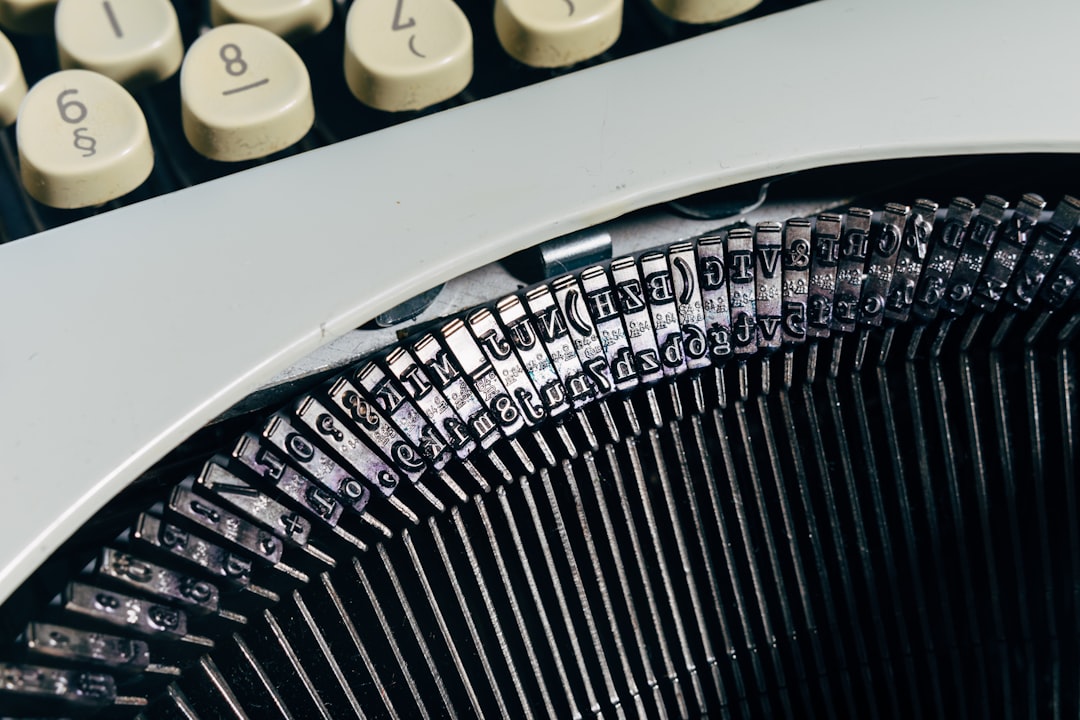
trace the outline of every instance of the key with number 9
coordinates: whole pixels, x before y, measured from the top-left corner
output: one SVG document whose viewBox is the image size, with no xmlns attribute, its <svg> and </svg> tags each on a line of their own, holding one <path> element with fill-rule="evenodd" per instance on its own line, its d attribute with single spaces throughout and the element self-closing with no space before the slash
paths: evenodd
<svg viewBox="0 0 1080 720">
<path fill-rule="evenodd" d="M 46 77 L 30 90 L 19 112 L 16 131 L 22 181 L 30 195 L 44 204 L 60 208 L 74 208 L 98 205 L 122 196 L 138 187 L 150 175 L 154 160 L 146 122 L 141 110 L 130 94 L 114 81 L 96 73 L 83 70 L 65 70 Z"/>
</svg>

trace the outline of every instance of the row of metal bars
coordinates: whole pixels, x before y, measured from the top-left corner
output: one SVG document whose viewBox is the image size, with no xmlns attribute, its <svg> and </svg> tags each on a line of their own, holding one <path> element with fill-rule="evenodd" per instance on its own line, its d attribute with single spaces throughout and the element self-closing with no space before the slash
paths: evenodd
<svg viewBox="0 0 1080 720">
<path fill-rule="evenodd" d="M 570 458 L 579 432 L 568 425 L 526 446 L 537 472 L 493 480 L 463 468 L 426 480 L 446 502 L 446 512 L 419 509 L 420 523 L 326 573 L 256 617 L 242 633 L 225 639 L 154 706 L 146 717 L 699 717 L 1057 717 L 1077 714 L 1080 659 L 1075 649 L 1080 611 L 1080 543 L 1075 489 L 1078 398 L 1074 349 L 1080 318 L 999 314 L 834 339 L 612 401 L 592 412 L 601 440 Z"/>
</svg>

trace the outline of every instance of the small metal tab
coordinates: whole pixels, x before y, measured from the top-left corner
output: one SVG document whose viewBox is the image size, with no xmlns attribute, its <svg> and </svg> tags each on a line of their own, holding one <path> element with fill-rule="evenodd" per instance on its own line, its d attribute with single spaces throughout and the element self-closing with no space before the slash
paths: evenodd
<svg viewBox="0 0 1080 720">
<path fill-rule="evenodd" d="M 158 639 L 183 639 L 187 634 L 187 616 L 182 610 L 155 603 L 139 598 L 77 582 L 68 583 L 63 593 L 62 604 L 64 610 L 75 615 L 106 623 L 146 637 Z"/>
<path fill-rule="evenodd" d="M 913 309 L 917 317 L 925 321 L 932 320 L 938 313 L 962 246 L 967 229 L 975 210 L 975 204 L 965 198 L 954 198 L 950 204 L 944 221 L 940 226 L 936 227 L 929 255 L 917 287 Z"/>
<path fill-rule="evenodd" d="M 376 316 L 372 322 L 376 327 L 385 328 L 400 324 L 419 316 L 436 300 L 446 284 L 440 284 L 413 297 Z"/>
<path fill-rule="evenodd" d="M 252 559 L 230 551 L 148 513 L 142 513 L 137 518 L 131 537 L 134 542 L 159 549 L 196 567 L 213 576 L 221 577 L 234 586 L 248 586 L 251 582 Z"/>
<path fill-rule="evenodd" d="M 542 285 L 525 292 L 525 300 L 534 325 L 555 370 L 574 408 L 581 408 L 597 396 L 596 384 L 584 370 L 575 348 L 567 318 L 550 289 Z M 590 336 L 595 337 L 589 323 Z"/>
<path fill-rule="evenodd" d="M 65 670 L 38 666 L 0 662 L 0 697 L 19 698 L 36 703 L 60 702 L 78 708 L 102 708 L 113 704 L 117 697 L 115 679 L 110 675 L 98 672 L 78 670 Z"/>
<path fill-rule="evenodd" d="M 1034 242 L 1029 244 L 1028 252 L 1022 260 L 1018 271 L 1006 294 L 1006 301 L 1017 309 L 1027 309 L 1040 291 L 1057 258 L 1062 251 L 1080 219 L 1080 200 L 1067 195 L 1056 209 L 1049 223 L 1039 227 Z"/>
<path fill-rule="evenodd" d="M 633 257 L 623 257 L 612 261 L 611 266 L 612 285 L 618 304 L 633 360 L 633 366 L 642 383 L 651 384 L 665 376 L 657 345 L 657 337 L 652 325 L 637 263 Z M 616 372 L 613 364 L 613 373 L 618 378 L 623 375 L 623 371 Z"/>
<path fill-rule="evenodd" d="M 732 320 L 732 336 L 735 356 L 744 358 L 756 352 L 757 348 L 756 303 L 756 288 L 753 249 L 753 232 L 748 228 L 739 227 L 731 230 L 727 233 L 726 251 L 728 290 Z"/>
<path fill-rule="evenodd" d="M 892 285 L 895 267 L 904 239 L 909 211 L 907 206 L 890 202 L 882 213 L 880 224 L 875 227 L 871 237 L 869 252 L 859 306 L 859 323 L 865 325 L 880 326 L 885 315 L 885 308 L 889 291 Z"/>
<path fill-rule="evenodd" d="M 450 445 L 439 431 L 407 396 L 405 390 L 387 371 L 381 363 L 369 362 L 361 366 L 353 376 L 357 386 L 366 396 L 368 400 L 377 404 L 384 414 L 410 443 L 416 448 L 427 463 L 436 470 L 441 469 L 452 457 Z"/>
<path fill-rule="evenodd" d="M 616 387 L 600 335 L 588 309 L 583 288 L 576 276 L 566 275 L 552 280 L 551 289 L 555 303 L 552 314 L 561 314 L 565 322 L 565 328 L 580 367 L 594 397 L 602 397 L 615 391 Z M 576 399 L 581 395 L 570 386 L 572 396 Z M 528 296 L 531 307 L 533 301 L 531 292 Z M 556 356 L 549 345 L 549 355 Z M 539 318 L 544 322 L 544 315 Z"/>
<path fill-rule="evenodd" d="M 666 256 L 660 252 L 647 252 L 639 258 L 640 272 L 644 279 L 643 290 L 648 305 L 660 361 L 665 375 L 671 377 L 685 370 L 686 361 L 683 349 L 682 331 L 677 310 L 672 276 Z"/>
<path fill-rule="evenodd" d="M 1009 204 L 1000 197 L 987 195 L 979 207 L 979 212 L 972 220 L 951 276 L 947 285 L 947 290 L 942 301 L 942 307 L 951 314 L 960 315 L 966 311 L 983 265 L 995 242 L 998 227 Z"/>
<path fill-rule="evenodd" d="M 1075 294 L 1080 277 L 1080 235 L 1074 233 L 1069 243 L 1062 254 L 1056 266 L 1051 272 L 1041 290 L 1040 296 L 1052 309 L 1059 309 L 1065 306 L 1071 297 Z"/>
<path fill-rule="evenodd" d="M 817 216 L 812 236 L 812 254 L 807 305 L 807 336 L 812 337 L 828 337 L 832 323 L 833 299 L 835 293 L 840 234 L 842 221 L 841 216 L 829 213 L 822 213 Z"/>
<path fill-rule="evenodd" d="M 458 457 L 463 459 L 469 456 L 478 446 L 476 440 L 466 424 L 457 415 L 442 392 L 435 386 L 424 369 L 423 364 L 412 355 L 405 347 L 397 346 L 386 355 L 386 367 L 405 390 L 418 409 L 441 434 Z"/>
<path fill-rule="evenodd" d="M 709 356 L 704 311 L 694 244 L 690 242 L 680 242 L 668 247 L 668 262 L 673 280 L 675 300 L 683 339 L 683 349 L 687 368 L 693 370 L 707 367 L 712 363 Z"/>
<path fill-rule="evenodd" d="M 468 382 L 454 355 L 442 346 L 436 336 L 429 333 L 417 340 L 412 347 L 415 357 L 425 370 L 428 379 L 444 397 L 458 418 L 478 441 L 481 448 L 488 449 L 501 437 L 500 428 Z M 462 434 L 452 419 L 448 418 L 444 423 L 444 430 L 449 438 Z"/>
<path fill-rule="evenodd" d="M 844 230 L 838 246 L 838 258 L 831 324 L 831 330 L 847 333 L 853 332 L 858 316 L 866 262 L 869 255 L 869 241 L 872 213 L 868 208 L 850 208 L 846 213 Z"/>
<path fill-rule="evenodd" d="M 368 397 L 345 377 L 341 377 L 330 386 L 328 396 L 344 424 L 364 437 L 405 476 L 415 483 L 428 467 L 424 458 L 410 442 L 404 438 L 384 414 L 375 401 Z"/>
<path fill-rule="evenodd" d="M 938 204 L 927 199 L 918 199 L 915 203 L 904 227 L 901 245 L 897 256 L 892 279 L 888 291 L 885 312 L 885 317 L 894 322 L 906 321 L 915 300 L 916 287 L 928 257 L 930 239 L 932 235 Z"/>
<path fill-rule="evenodd" d="M 782 318 L 782 288 L 783 278 L 782 263 L 783 249 L 781 233 L 783 227 L 777 222 L 764 222 L 757 225 L 754 232 L 754 254 L 756 299 L 757 346 L 767 352 L 780 348 L 782 342 L 781 322 Z"/>
<path fill-rule="evenodd" d="M 249 553 L 259 560 L 272 565 L 281 561 L 283 550 L 283 543 L 274 534 L 249 522 L 179 485 L 170 493 L 167 508 L 173 514 L 199 526 L 211 533 L 227 547 L 232 547 Z M 303 528 L 307 529 L 307 523 L 303 522 Z"/>
<path fill-rule="evenodd" d="M 291 499 L 301 507 L 305 514 L 297 513 L 268 498 L 264 501 L 250 491 L 256 490 L 236 474 L 213 462 L 208 463 L 200 477 L 200 484 L 213 483 L 217 495 L 230 504 L 249 514 L 252 519 L 271 528 L 274 533 L 298 547 L 307 544 L 311 519 L 316 519 L 328 527 L 336 527 L 343 511 L 344 504 L 339 497 L 295 470 L 274 449 L 269 447 L 252 433 L 242 436 L 231 455 L 256 475 Z"/>
<path fill-rule="evenodd" d="M 400 482 L 399 470 L 391 465 L 370 446 L 330 412 L 327 407 L 310 395 L 300 399 L 294 414 L 299 422 L 309 428 L 313 434 L 335 452 L 352 472 L 385 497 L 392 494 Z M 406 474 L 408 480 L 414 480 L 418 473 Z"/>
<path fill-rule="evenodd" d="M 220 591 L 215 585 L 206 580 L 182 573 L 121 550 L 107 547 L 102 549 L 96 563 L 96 571 L 98 575 L 163 601 L 182 605 L 190 612 L 201 615 L 215 612 L 219 609 Z"/>
<path fill-rule="evenodd" d="M 701 290 L 703 312 L 708 344 L 708 355 L 713 363 L 721 363 L 735 352 L 731 336 L 731 316 L 726 273 L 726 255 L 723 235 L 709 235 L 697 239 L 696 247 L 698 279 Z"/>
<path fill-rule="evenodd" d="M 513 347 L 500 326 L 494 314 L 486 308 L 482 308 L 468 315 L 466 324 L 518 409 L 522 420 L 530 427 L 536 426 L 548 416 L 547 409 L 541 401 L 539 392 L 533 384 L 525 368 L 514 352 Z"/>
<path fill-rule="evenodd" d="M 612 239 L 609 232 L 602 228 L 588 228 L 583 230 L 565 235 L 536 245 L 521 251 L 505 259 L 503 263 L 510 272 L 525 282 L 533 283 L 574 271 L 596 263 L 603 262 L 610 259 L 612 255 Z"/>
<path fill-rule="evenodd" d="M 525 421 L 517 405 L 511 397 L 495 369 L 461 319 L 454 319 L 442 327 L 441 335 L 455 363 L 460 366 L 475 393 L 489 412 L 490 416 L 507 437 L 514 437 L 525 425 Z"/>
<path fill-rule="evenodd" d="M 806 339 L 807 301 L 812 250 L 811 241 L 811 222 L 803 217 L 787 220 L 784 227 L 783 244 L 782 310 L 781 314 L 784 345 L 802 343 Z"/>
<path fill-rule="evenodd" d="M 141 672 L 150 665 L 150 652 L 148 644 L 141 640 L 40 622 L 31 622 L 27 627 L 22 641 L 33 656 L 64 662 L 88 664 L 125 672 Z"/>
<path fill-rule="evenodd" d="M 543 344 L 534 318 L 530 316 L 521 300 L 516 296 L 509 296 L 499 301 L 496 306 L 498 317 L 522 365 L 551 417 L 560 417 L 572 407 L 567 390 L 555 368 Z"/>
<path fill-rule="evenodd" d="M 602 267 L 596 266 L 585 269 L 580 276 L 581 285 L 585 294 L 585 301 L 607 360 L 607 365 L 615 387 L 619 390 L 627 390 L 636 386 L 640 381 L 629 339 L 620 311 L 615 289 L 606 270 Z"/>
<path fill-rule="evenodd" d="M 262 433 L 263 438 L 272 444 L 306 475 L 346 502 L 347 507 L 358 513 L 364 513 L 371 496 L 370 488 L 352 476 L 342 467 L 294 427 L 283 413 L 277 413 L 270 418 L 264 427 Z M 285 533 L 291 537 L 293 533 Z M 281 522 L 286 522 L 283 516 Z"/>
<path fill-rule="evenodd" d="M 975 285 L 972 303 L 985 312 L 990 312 L 997 307 L 1011 281 L 1015 270 L 1032 236 L 1046 202 L 1041 197 L 1031 194 L 1026 194 L 1021 199 L 1011 217 L 1002 223 L 998 232 L 997 243 L 987 258 L 981 274 Z"/>
</svg>

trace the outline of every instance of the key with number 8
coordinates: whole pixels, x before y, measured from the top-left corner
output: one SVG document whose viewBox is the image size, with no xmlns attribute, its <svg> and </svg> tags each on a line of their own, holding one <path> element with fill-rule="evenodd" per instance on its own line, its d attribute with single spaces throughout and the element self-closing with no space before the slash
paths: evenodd
<svg viewBox="0 0 1080 720">
<path fill-rule="evenodd" d="M 221 26 L 203 35 L 189 50 L 182 66 L 180 83 L 183 106 L 183 128 L 188 141 L 199 152 L 213 160 L 238 161 L 263 157 L 292 145 L 305 135 L 314 121 L 314 110 L 308 73 L 303 61 L 284 40 L 264 29 L 248 25 L 235 24 Z"/>
<path fill-rule="evenodd" d="M 74 208 L 98 205 L 122 196 L 138 187 L 149 175 L 153 166 L 153 154 L 146 122 L 141 110 L 130 94 L 114 81 L 96 73 L 83 70 L 65 70 L 46 77 L 30 90 L 19 112 L 16 132 L 22 181 L 30 195 L 44 204 L 60 208 Z"/>
</svg>

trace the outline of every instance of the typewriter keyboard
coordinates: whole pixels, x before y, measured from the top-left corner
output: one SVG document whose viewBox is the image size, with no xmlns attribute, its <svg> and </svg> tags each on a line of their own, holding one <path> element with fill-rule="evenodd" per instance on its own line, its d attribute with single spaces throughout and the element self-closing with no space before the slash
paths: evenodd
<svg viewBox="0 0 1080 720">
<path fill-rule="evenodd" d="M 294 153 L 324 146 L 428 113 L 517 88 L 557 74 L 638 52 L 725 23 L 737 22 L 798 4 L 784 0 L 735 4 L 716 0 L 710 12 L 692 11 L 694 25 L 677 22 L 648 3 L 626 8 L 620 0 L 499 0 L 493 6 L 478 0 L 419 0 L 336 2 L 329 0 L 244 1 L 240 0 L 130 0 L 38 2 L 3 0 L 0 11 L 0 123 L 18 126 L 0 134 L 0 217 L 4 217 L 0 241 L 12 240 L 137 200 L 160 195 Z M 16 114 L 25 97 L 24 119 L 16 124 Z"/>
</svg>

